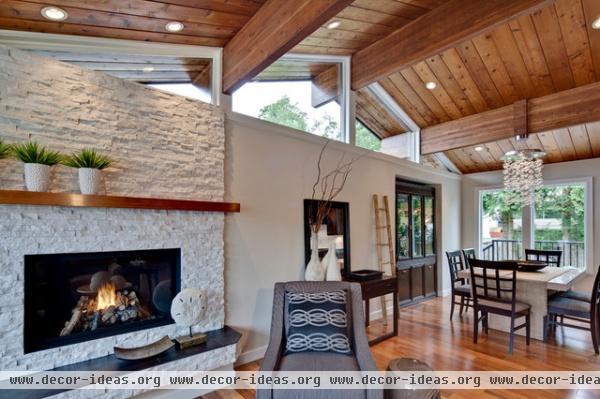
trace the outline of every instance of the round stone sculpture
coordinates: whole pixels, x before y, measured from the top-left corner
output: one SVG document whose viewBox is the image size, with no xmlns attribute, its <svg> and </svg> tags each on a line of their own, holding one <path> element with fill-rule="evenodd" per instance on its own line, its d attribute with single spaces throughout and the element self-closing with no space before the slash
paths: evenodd
<svg viewBox="0 0 600 399">
<path fill-rule="evenodd" d="M 171 308 L 171 316 L 177 325 L 183 327 L 191 327 L 201 322 L 205 315 L 206 309 L 206 295 L 201 289 L 195 288 L 188 288 L 179 292 L 172 301 Z"/>
</svg>

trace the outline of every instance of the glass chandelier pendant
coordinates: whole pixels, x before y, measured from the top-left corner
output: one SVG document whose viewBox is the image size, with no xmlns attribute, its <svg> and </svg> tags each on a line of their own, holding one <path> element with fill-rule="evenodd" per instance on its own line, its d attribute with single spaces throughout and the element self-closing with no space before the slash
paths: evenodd
<svg viewBox="0 0 600 399">
<path fill-rule="evenodd" d="M 542 158 L 546 155 L 543 151 L 536 149 L 525 149 L 521 150 L 515 150 L 507 152 L 503 158 L 504 180 L 505 189 L 509 192 L 508 199 L 508 203 L 526 206 L 531 206 L 535 201 L 536 191 L 543 186 L 542 169 L 543 163 Z"/>
</svg>

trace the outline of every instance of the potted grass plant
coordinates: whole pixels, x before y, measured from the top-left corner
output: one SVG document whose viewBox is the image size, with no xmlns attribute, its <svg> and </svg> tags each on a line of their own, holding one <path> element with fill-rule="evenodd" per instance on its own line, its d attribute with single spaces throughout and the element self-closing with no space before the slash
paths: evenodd
<svg viewBox="0 0 600 399">
<path fill-rule="evenodd" d="M 12 150 L 12 146 L 3 142 L 4 141 L 0 140 L 0 159 L 5 158 L 11 155 Z"/>
<path fill-rule="evenodd" d="M 30 141 L 26 143 L 12 145 L 11 151 L 13 156 L 24 163 L 25 183 L 28 191 L 47 191 L 50 183 L 50 167 L 61 162 L 64 157 L 58 152 L 49 150 L 34 141 Z"/>
<path fill-rule="evenodd" d="M 64 165 L 78 169 L 80 190 L 82 194 L 97 194 L 99 190 L 101 179 L 101 171 L 107 168 L 112 164 L 112 160 L 108 157 L 99 153 L 92 149 L 87 148 L 73 154 L 65 159 L 63 163 Z"/>
</svg>

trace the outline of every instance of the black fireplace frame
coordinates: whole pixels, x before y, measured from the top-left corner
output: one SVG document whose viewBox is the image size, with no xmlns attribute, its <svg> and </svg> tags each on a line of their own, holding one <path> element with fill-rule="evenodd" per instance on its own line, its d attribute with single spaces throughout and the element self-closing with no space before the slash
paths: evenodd
<svg viewBox="0 0 600 399">
<path fill-rule="evenodd" d="M 33 267 L 29 267 L 32 263 L 27 261 L 40 257 L 66 257 L 74 260 L 87 258 L 94 255 L 98 256 L 115 257 L 125 254 L 134 253 L 138 256 L 143 257 L 159 252 L 163 255 L 170 252 L 175 260 L 173 273 L 174 283 L 174 295 L 181 291 L 181 248 L 168 248 L 164 249 L 153 249 L 99 252 L 88 252 L 24 255 L 24 308 L 23 341 L 25 354 L 94 340 L 107 337 L 173 324 L 174 322 L 170 315 L 160 319 L 138 321 L 134 324 L 116 325 L 107 330 L 90 331 L 78 333 L 71 335 L 47 339 L 42 342 L 36 341 L 31 335 L 33 321 L 28 317 L 27 310 L 33 306 L 34 289 L 31 285 L 27 286 L 28 277 L 32 278 Z"/>
</svg>

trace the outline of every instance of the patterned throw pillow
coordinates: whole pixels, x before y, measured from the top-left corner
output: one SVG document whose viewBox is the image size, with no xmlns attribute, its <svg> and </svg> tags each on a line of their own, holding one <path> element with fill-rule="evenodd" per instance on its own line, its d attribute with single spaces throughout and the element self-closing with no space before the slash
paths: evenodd
<svg viewBox="0 0 600 399">
<path fill-rule="evenodd" d="M 288 324 L 285 354 L 304 352 L 334 352 L 344 354 L 351 354 L 350 341 L 348 337 L 348 327 L 346 309 L 346 292 L 342 290 L 328 292 L 310 293 L 286 293 L 288 306 Z"/>
</svg>

